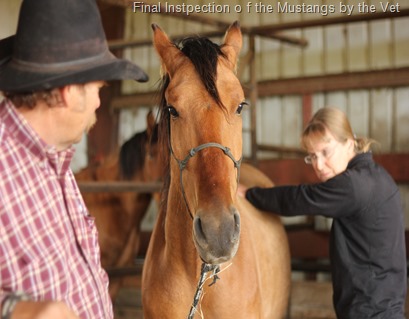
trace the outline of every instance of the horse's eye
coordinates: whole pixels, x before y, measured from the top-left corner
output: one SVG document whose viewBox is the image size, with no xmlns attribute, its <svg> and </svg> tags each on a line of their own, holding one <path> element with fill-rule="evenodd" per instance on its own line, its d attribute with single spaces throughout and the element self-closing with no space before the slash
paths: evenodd
<svg viewBox="0 0 409 319">
<path fill-rule="evenodd" d="M 236 114 L 240 115 L 242 111 L 244 106 L 249 104 L 247 102 L 243 102 L 241 103 L 240 103 L 236 111 Z"/>
<path fill-rule="evenodd" d="M 175 118 L 179 116 L 178 112 L 177 111 L 173 106 L 169 105 L 168 108 L 169 114 L 173 117 Z"/>
</svg>

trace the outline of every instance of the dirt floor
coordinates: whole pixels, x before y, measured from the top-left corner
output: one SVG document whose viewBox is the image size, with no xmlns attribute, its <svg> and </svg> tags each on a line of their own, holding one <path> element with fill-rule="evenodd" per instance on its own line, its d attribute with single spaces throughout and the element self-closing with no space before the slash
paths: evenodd
<svg viewBox="0 0 409 319">
<path fill-rule="evenodd" d="M 303 282 L 294 281 L 292 284 L 292 290 L 288 313 L 286 319 L 334 319 L 336 318 L 333 310 L 331 298 L 332 292 L 331 284 L 326 282 Z M 123 287 L 114 302 L 115 319 L 142 319 L 141 293 L 139 287 L 139 280 L 129 281 L 128 285 L 134 283 L 135 287 Z"/>
<path fill-rule="evenodd" d="M 293 280 L 292 285 L 292 289 L 288 312 L 284 319 L 334 319 L 336 318 L 332 305 L 332 287 L 330 282 L 304 281 Z M 126 287 L 122 288 L 114 302 L 115 319 L 143 319 L 141 300 L 140 283 L 140 277 L 133 277 L 128 280 Z M 406 304 L 406 313 L 409 313 L 409 295 Z"/>
</svg>

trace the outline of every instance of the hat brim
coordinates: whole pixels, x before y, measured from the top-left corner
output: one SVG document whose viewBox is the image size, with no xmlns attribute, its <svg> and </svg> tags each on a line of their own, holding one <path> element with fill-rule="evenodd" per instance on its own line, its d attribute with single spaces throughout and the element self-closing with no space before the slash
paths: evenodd
<svg viewBox="0 0 409 319">
<path fill-rule="evenodd" d="M 128 60 L 116 58 L 112 53 L 108 51 L 102 56 L 91 60 L 86 63 L 82 63 L 78 65 L 68 65 L 60 67 L 53 66 L 48 69 L 44 66 L 38 69 L 29 67 L 18 62 L 11 58 L 13 47 L 14 36 L 0 40 L 0 90 L 7 92 L 28 92 L 55 88 L 71 84 L 92 82 L 95 81 L 132 80 L 140 82 L 145 82 L 149 79 L 146 73 L 139 67 Z"/>
<path fill-rule="evenodd" d="M 16 37 L 14 35 L 0 40 L 0 67 L 4 64 L 8 62 L 10 60 L 12 53 L 14 41 L 14 37 Z"/>
</svg>

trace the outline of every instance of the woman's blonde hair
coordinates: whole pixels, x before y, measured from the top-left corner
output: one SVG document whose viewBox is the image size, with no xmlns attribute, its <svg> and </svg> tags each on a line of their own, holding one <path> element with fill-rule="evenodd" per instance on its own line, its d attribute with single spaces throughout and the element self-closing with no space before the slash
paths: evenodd
<svg viewBox="0 0 409 319">
<path fill-rule="evenodd" d="M 306 151 L 313 140 L 326 141 L 327 138 L 326 133 L 327 129 L 339 143 L 344 143 L 349 139 L 354 140 L 355 146 L 354 153 L 364 153 L 370 151 L 371 145 L 372 144 L 377 142 L 372 139 L 364 137 L 356 137 L 353 132 L 346 114 L 337 108 L 327 107 L 318 110 L 309 122 L 303 132 L 301 139 L 302 146 Z"/>
</svg>

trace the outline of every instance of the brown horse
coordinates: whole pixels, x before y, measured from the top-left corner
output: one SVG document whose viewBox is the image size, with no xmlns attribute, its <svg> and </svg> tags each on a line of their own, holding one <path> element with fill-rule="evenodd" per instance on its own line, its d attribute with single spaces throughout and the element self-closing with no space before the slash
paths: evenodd
<svg viewBox="0 0 409 319">
<path fill-rule="evenodd" d="M 183 40 L 180 47 L 170 42 L 169 38 L 157 25 L 153 25 L 155 48 L 161 59 L 164 72 L 160 122 L 160 140 L 166 147 L 168 174 L 164 182 L 163 201 L 145 259 L 142 282 L 143 313 L 145 319 L 160 318 L 196 318 L 217 319 L 282 318 L 285 313 L 289 294 L 290 278 L 290 262 L 287 238 L 279 217 L 258 211 L 244 199 L 237 196 L 237 191 L 242 153 L 242 120 L 240 114 L 245 103 L 243 91 L 235 73 L 236 63 L 243 42 L 239 25 L 235 22 L 226 33 L 224 45 L 218 46 L 206 38 L 194 37 Z M 240 181 L 253 184 L 251 177 L 256 175 L 255 170 L 247 173 Z M 207 270 L 213 270 L 212 285 L 204 283 Z"/>
<path fill-rule="evenodd" d="M 83 197 L 90 214 L 95 217 L 96 226 L 99 233 L 99 241 L 101 252 L 101 263 L 104 268 L 119 267 L 130 265 L 138 250 L 140 238 L 140 224 L 151 202 L 152 194 L 148 193 L 124 192 L 103 192 L 97 193 L 83 192 Z M 156 181 L 162 178 L 162 169 L 158 163 L 157 140 L 157 128 L 152 113 L 148 113 L 147 122 L 147 130 L 137 133 L 122 145 L 120 150 L 107 157 L 104 161 L 96 166 L 88 166 L 75 175 L 78 182 L 85 181 L 97 181 L 101 182 L 125 180 L 144 182 Z M 114 298 L 122 283 L 121 278 L 112 278 L 110 282 L 110 296 Z"/>
</svg>

